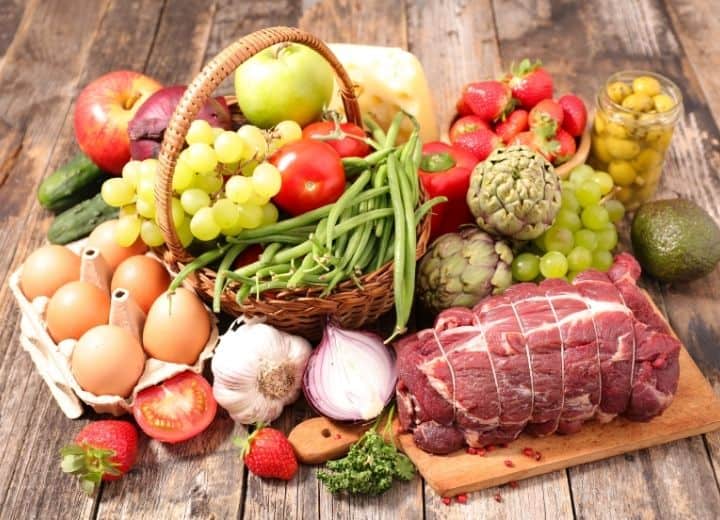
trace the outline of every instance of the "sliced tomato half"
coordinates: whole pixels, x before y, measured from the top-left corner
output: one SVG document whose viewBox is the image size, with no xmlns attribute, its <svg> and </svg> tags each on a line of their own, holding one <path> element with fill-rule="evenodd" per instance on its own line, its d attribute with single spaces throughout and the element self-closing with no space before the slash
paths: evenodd
<svg viewBox="0 0 720 520">
<path fill-rule="evenodd" d="M 211 387 L 205 378 L 187 370 L 157 385 L 150 387 L 139 392 L 133 405 L 133 415 L 140 428 L 149 436 L 162 442 L 175 443 L 190 439 L 205 430 L 214 419 L 217 409 L 217 404 L 213 396 Z"/>
</svg>

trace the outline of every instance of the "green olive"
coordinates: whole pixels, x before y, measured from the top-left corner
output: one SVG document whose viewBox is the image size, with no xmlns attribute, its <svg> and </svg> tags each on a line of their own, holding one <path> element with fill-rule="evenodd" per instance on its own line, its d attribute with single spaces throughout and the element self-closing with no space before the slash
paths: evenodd
<svg viewBox="0 0 720 520">
<path fill-rule="evenodd" d="M 645 181 L 645 184 L 652 184 L 656 185 L 659 182 L 662 171 L 662 165 L 658 165 L 648 170 L 644 173 L 643 177 Z"/>
<path fill-rule="evenodd" d="M 670 143 L 673 132 L 673 127 L 657 127 L 649 130 L 645 138 L 646 142 L 661 154 L 665 152 Z"/>
<path fill-rule="evenodd" d="M 658 80 L 649 76 L 639 76 L 634 79 L 632 85 L 633 92 L 637 94 L 642 94 L 649 97 L 655 96 L 661 93 L 661 86 Z"/>
<path fill-rule="evenodd" d="M 639 153 L 630 163 L 637 172 L 642 172 L 650 169 L 662 162 L 662 155 L 652 148 L 644 148 Z"/>
<path fill-rule="evenodd" d="M 628 160 L 632 159 L 637 156 L 640 150 L 640 145 L 636 142 L 631 140 L 612 137 L 606 138 L 607 150 L 610 156 L 615 159 Z"/>
<path fill-rule="evenodd" d="M 622 102 L 623 107 L 636 112 L 647 112 L 655 108 L 652 98 L 646 94 L 638 93 L 634 93 L 627 96 Z"/>
<path fill-rule="evenodd" d="M 607 88 L 607 93 L 611 100 L 618 104 L 622 103 L 626 96 L 632 93 L 632 88 L 626 83 L 620 81 L 609 84 Z"/>
<path fill-rule="evenodd" d="M 605 131 L 606 125 L 606 121 L 604 115 L 603 116 L 601 112 L 597 112 L 595 116 L 594 121 L 594 128 L 597 133 L 601 134 Z"/>
<path fill-rule="evenodd" d="M 629 162 L 621 160 L 615 160 L 609 163 L 608 171 L 617 185 L 625 187 L 630 185 L 636 180 L 636 171 Z"/>
<path fill-rule="evenodd" d="M 631 188 L 625 187 L 620 187 L 615 194 L 615 198 L 627 206 L 627 202 L 628 203 L 632 197 L 634 192 Z"/>
<path fill-rule="evenodd" d="M 655 109 L 659 112 L 666 112 L 672 110 L 675 106 L 675 102 L 673 98 L 666 94 L 659 94 L 652 97 Z"/>
<path fill-rule="evenodd" d="M 622 139 L 628 138 L 630 134 L 627 127 L 621 124 L 614 122 L 608 122 L 606 128 L 606 132 L 608 135 Z"/>
<path fill-rule="evenodd" d="M 592 142 L 592 150 L 594 157 L 602 163 L 608 164 L 612 159 L 612 158 L 608 152 L 606 141 L 604 137 L 596 135 L 593 135 Z"/>
</svg>

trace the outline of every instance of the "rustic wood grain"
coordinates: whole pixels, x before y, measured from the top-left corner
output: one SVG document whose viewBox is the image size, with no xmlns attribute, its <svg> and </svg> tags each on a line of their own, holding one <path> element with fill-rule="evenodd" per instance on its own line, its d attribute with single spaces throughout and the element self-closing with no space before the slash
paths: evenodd
<svg viewBox="0 0 720 520">
<path fill-rule="evenodd" d="M 720 77 L 717 73 L 717 68 L 720 63 L 720 42 L 717 37 L 720 32 L 720 4 L 703 0 L 666 0 L 664 4 L 684 54 L 695 74 L 716 121 L 720 120 Z"/>
<path fill-rule="evenodd" d="M 611 2 L 601 7 L 593 3 L 517 2 L 496 2 L 495 7 L 501 52 L 505 62 L 528 56 L 539 56 L 555 75 L 560 92 L 573 88 L 590 101 L 607 76 L 614 71 L 631 68 L 656 70 L 666 74 L 679 84 L 684 93 L 686 112 L 678 127 L 664 172 L 661 193 L 675 192 L 694 199 L 709 210 L 717 207 L 717 127 L 707 106 L 692 68 L 684 57 L 679 43 L 670 27 L 671 23 L 662 3 L 647 0 L 636 2 Z M 658 500 L 637 502 L 638 490 L 647 490 L 650 494 L 667 492 L 668 501 L 692 506 L 674 506 L 679 510 L 696 510 L 699 519 L 704 514 L 717 517 L 718 494 L 713 470 L 708 464 L 699 438 L 645 451 L 628 460 L 621 457 L 569 470 L 576 511 L 586 517 L 623 517 L 633 503 L 633 515 L 662 518 L 665 511 L 655 509 Z M 672 289 L 659 289 L 651 283 L 649 289 L 667 311 L 669 320 L 706 375 L 715 374 L 718 358 L 706 359 L 714 350 L 709 344 L 717 345 L 718 333 L 711 328 L 719 311 L 717 296 L 718 280 L 716 274 L 701 281 Z M 652 460 L 651 471 L 640 470 L 644 457 Z M 613 501 L 597 500 L 596 489 Z M 678 290 L 687 296 L 683 302 L 677 295 Z M 677 469 L 677 460 L 683 460 L 682 469 Z M 616 475 L 624 475 L 622 483 L 618 482 Z"/>
<path fill-rule="evenodd" d="M 498 77 L 502 69 L 494 24 L 491 0 L 469 2 L 460 0 L 422 0 L 408 4 L 408 29 L 409 49 L 418 56 L 425 69 L 430 86 L 441 135 L 447 136 L 447 130 L 455 113 L 455 104 L 462 88 L 468 82 Z"/>
<path fill-rule="evenodd" d="M 0 279 L 4 280 L 23 257 L 43 240 L 44 231 L 38 224 L 41 215 L 34 197 L 36 187 L 45 170 L 75 93 L 74 89 L 107 9 L 107 2 L 95 2 L 91 5 L 54 1 L 28 2 L 13 38 L 0 65 L 0 82 L 2 89 L 0 104 L 5 135 L 0 146 L 0 162 L 6 170 L 1 174 L 0 245 Z M 84 496 L 75 485 L 57 470 L 58 450 L 68 439 L 68 428 L 61 426 L 65 418 L 53 401 L 29 358 L 21 349 L 17 340 L 18 311 L 4 282 L 0 288 L 0 311 L 4 321 L 0 331 L 0 341 L 3 346 L 0 368 L 0 432 L 3 440 L 0 479 L 2 517 L 91 517 L 95 501 Z"/>
<path fill-rule="evenodd" d="M 6 51 L 13 39 L 19 24 L 22 18 L 26 3 L 22 0 L 10 0 L 0 3 L 0 65 L 4 59 Z"/>
</svg>

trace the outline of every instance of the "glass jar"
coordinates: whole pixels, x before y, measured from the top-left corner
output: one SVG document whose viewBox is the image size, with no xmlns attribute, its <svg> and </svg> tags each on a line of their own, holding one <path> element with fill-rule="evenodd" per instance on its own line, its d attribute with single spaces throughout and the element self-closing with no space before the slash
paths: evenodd
<svg viewBox="0 0 720 520">
<path fill-rule="evenodd" d="M 682 95 L 678 87 L 669 79 L 656 73 L 632 70 L 615 73 L 611 76 L 597 95 L 595 116 L 593 126 L 590 163 L 594 168 L 608 172 L 619 187 L 615 197 L 625 205 L 627 210 L 633 210 L 653 196 L 658 186 L 666 153 L 675 127 L 683 108 Z"/>
</svg>

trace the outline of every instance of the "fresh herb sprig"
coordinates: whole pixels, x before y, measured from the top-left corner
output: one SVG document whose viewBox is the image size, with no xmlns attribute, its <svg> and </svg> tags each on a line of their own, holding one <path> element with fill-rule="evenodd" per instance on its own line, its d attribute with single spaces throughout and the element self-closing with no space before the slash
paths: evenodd
<svg viewBox="0 0 720 520">
<path fill-rule="evenodd" d="M 377 431 L 382 415 L 374 424 L 356 443 L 352 445 L 346 457 L 327 462 L 325 469 L 318 472 L 318 479 L 323 482 L 332 493 L 347 492 L 353 494 L 359 494 L 378 495 L 388 490 L 395 479 L 410 480 L 415 476 L 415 468 L 409 458 L 398 450 L 394 444 L 386 442 L 383 435 Z M 392 440 L 392 418 L 394 411 L 394 405 L 387 414 L 387 419 L 384 429 L 384 434 Z"/>
</svg>

